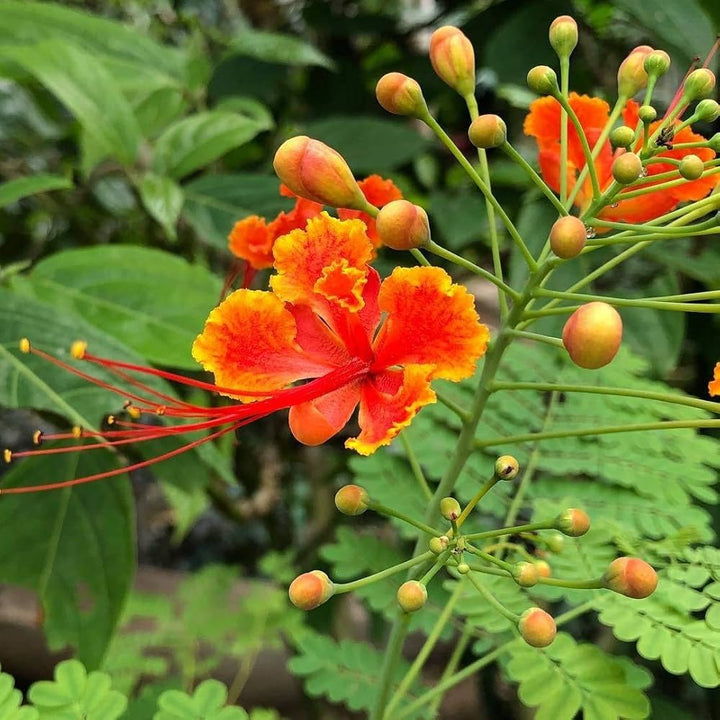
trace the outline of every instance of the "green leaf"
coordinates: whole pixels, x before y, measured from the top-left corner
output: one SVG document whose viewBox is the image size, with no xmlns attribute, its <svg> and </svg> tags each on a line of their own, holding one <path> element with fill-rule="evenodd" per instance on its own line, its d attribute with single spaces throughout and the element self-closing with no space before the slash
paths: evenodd
<svg viewBox="0 0 720 720">
<path fill-rule="evenodd" d="M 148 212 L 162 227 L 170 240 L 175 240 L 177 236 L 176 226 L 184 200 L 183 192 L 180 186 L 170 178 L 147 172 L 140 181 L 138 187 L 143 204 Z"/>
<path fill-rule="evenodd" d="M 81 316 L 89 323 L 120 340 L 155 363 L 186 369 L 199 369 L 191 354 L 192 343 L 203 327 L 208 314 L 218 302 L 221 282 L 206 269 L 163 251 L 133 246 L 105 246 L 93 248 L 70 250 L 50 256 L 36 265 L 29 277 L 30 286 L 37 297 L 53 305 L 57 312 L 70 312 Z"/>
<path fill-rule="evenodd" d="M 263 130 L 262 126 L 250 118 L 234 113 L 219 111 L 207 111 L 184 118 L 171 125 L 156 141 L 154 152 L 153 161 L 155 171 L 176 180 L 181 178 L 205 166 L 221 157 L 229 151 L 247 143 Z"/>
<path fill-rule="evenodd" d="M 247 28 L 233 34 L 229 47 L 229 54 L 249 57 L 266 62 L 294 66 L 319 66 L 332 70 L 335 66 L 332 60 L 313 46 L 300 38 L 290 35 Z"/>
<path fill-rule="evenodd" d="M 205 176 L 191 182 L 184 186 L 186 200 L 182 213 L 185 220 L 190 223 L 201 238 L 219 247 L 226 248 L 229 234 L 235 222 L 248 216 L 255 215 L 271 218 L 281 211 L 289 210 L 292 201 L 279 195 L 279 182 L 275 176 L 249 174 L 215 174 Z"/>
<path fill-rule="evenodd" d="M 37 710 L 28 706 L 21 706 L 23 697 L 21 691 L 15 688 L 15 682 L 13 677 L 5 673 L 0 673 L 0 717 L 4 720 L 38 720 L 38 714 Z"/>
<path fill-rule="evenodd" d="M 34 76 L 64 103 L 75 116 L 85 131 L 102 150 L 103 154 L 117 159 L 125 165 L 131 165 L 135 158 L 140 140 L 140 130 L 131 108 L 123 96 L 112 77 L 97 59 L 85 51 L 57 40 L 49 40 L 32 46 L 5 46 L 2 50 L 2 56 L 16 62 Z"/>
<path fill-rule="evenodd" d="M 413 160 L 427 148 L 427 141 L 409 125 L 399 123 L 395 120 L 368 117 L 346 116 L 337 116 L 331 118 L 315 121 L 305 126 L 305 133 L 310 136 L 326 143 L 343 155 L 356 176 L 392 170 Z"/>
<path fill-rule="evenodd" d="M 0 207 L 4 207 L 21 199 L 32 195 L 49 191 L 69 189 L 74 186 L 71 180 L 62 176 L 47 174 L 39 174 L 28 177 L 19 178 L 0 184 Z"/>
<path fill-rule="evenodd" d="M 224 706 L 227 699 L 227 688 L 217 680 L 205 680 L 195 690 L 192 696 L 182 691 L 171 689 L 161 694 L 158 700 L 158 712 L 153 716 L 153 720 L 248 720 L 248 716 L 244 709 L 234 706 Z"/>
<path fill-rule="evenodd" d="M 486 240 L 489 231 L 489 227 L 484 199 L 476 193 L 464 192 L 452 195 L 444 191 L 437 190 L 431 194 L 429 200 L 429 213 L 443 240 L 443 244 L 453 250 L 458 251 L 468 244 Z"/>
</svg>

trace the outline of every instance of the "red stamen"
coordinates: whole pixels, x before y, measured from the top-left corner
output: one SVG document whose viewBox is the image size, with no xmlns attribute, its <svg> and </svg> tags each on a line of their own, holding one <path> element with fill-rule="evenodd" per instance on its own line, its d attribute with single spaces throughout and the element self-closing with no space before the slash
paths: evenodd
<svg viewBox="0 0 720 720">
<path fill-rule="evenodd" d="M 707 56 L 702 66 L 704 68 L 708 68 L 710 63 L 714 56 L 720 46 L 720 36 L 717 36 L 715 42 L 712 47 Z"/>
<path fill-rule="evenodd" d="M 247 268 L 250 266 L 248 262 L 236 260 L 229 268 L 225 278 L 223 286 L 220 293 L 219 302 L 223 300 L 229 292 L 238 276 L 242 273 L 247 273 Z"/>
<path fill-rule="evenodd" d="M 681 98 L 684 91 L 684 84 L 687 78 L 696 68 L 700 60 L 699 56 L 695 56 L 692 62 L 670 103 L 663 117 L 664 121 L 677 105 Z"/>
</svg>

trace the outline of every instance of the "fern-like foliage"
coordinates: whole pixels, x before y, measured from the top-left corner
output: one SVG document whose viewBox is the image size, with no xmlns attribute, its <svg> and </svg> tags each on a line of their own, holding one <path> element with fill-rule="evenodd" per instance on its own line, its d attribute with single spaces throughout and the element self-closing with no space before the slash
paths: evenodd
<svg viewBox="0 0 720 720">
<path fill-rule="evenodd" d="M 152 720 L 249 720 L 249 716 L 245 710 L 235 706 L 226 706 L 227 696 L 227 688 L 217 680 L 206 680 L 197 687 L 192 695 L 179 690 L 168 690 L 161 694 L 158 701 L 158 710 Z"/>
<path fill-rule="evenodd" d="M 27 706 L 21 706 L 22 702 L 22 694 L 19 690 L 15 688 L 15 682 L 13 677 L 6 673 L 0 672 L 0 717 L 4 720 L 38 720 L 38 711 L 34 708 Z"/>
</svg>

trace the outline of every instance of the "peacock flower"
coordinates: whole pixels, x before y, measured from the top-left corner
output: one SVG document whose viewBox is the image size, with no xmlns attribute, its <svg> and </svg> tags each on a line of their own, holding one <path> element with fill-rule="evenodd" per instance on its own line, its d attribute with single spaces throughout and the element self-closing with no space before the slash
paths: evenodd
<svg viewBox="0 0 720 720">
<path fill-rule="evenodd" d="M 708 389 L 709 395 L 714 397 L 720 395 L 720 362 L 715 365 L 714 369 L 713 378 L 708 384 Z"/>
<path fill-rule="evenodd" d="M 566 174 L 568 191 L 572 191 L 579 175 L 586 163 L 580 139 L 573 125 L 568 125 L 568 143 L 567 164 L 565 168 L 560 167 L 561 106 L 554 97 L 542 97 L 532 102 L 524 124 L 524 133 L 536 139 L 539 152 L 539 163 L 543 178 L 552 189 L 559 193 L 561 172 Z M 701 178 L 624 200 L 621 193 L 596 216 L 602 220 L 637 223 L 645 222 L 671 211 L 682 202 L 698 200 L 709 194 L 720 179 L 717 174 L 707 174 Z M 603 99 L 570 93 L 568 100 L 583 129 L 590 147 L 594 147 L 609 119 L 610 107 Z M 600 149 L 594 164 L 600 187 L 603 192 L 613 182 L 612 167 L 614 160 L 626 151 L 621 148 L 614 151 L 607 140 Z M 715 152 L 708 147 L 676 148 L 669 147 L 653 157 L 679 160 L 690 154 L 697 155 L 704 163 L 715 158 Z M 675 131 L 672 144 L 705 143 L 707 139 L 685 127 Z M 637 127 L 639 105 L 635 100 L 628 100 L 623 112 L 624 125 L 633 128 Z M 592 200 L 592 185 L 588 176 L 573 201 L 582 209 L 588 207 Z M 678 169 L 672 163 L 654 162 L 645 166 L 646 178 Z M 648 132 L 652 134 L 662 121 L 650 124 Z M 638 144 L 629 150 L 639 151 L 642 143 L 638 139 Z M 652 187 L 652 182 L 643 182 L 644 189 Z"/>
<path fill-rule="evenodd" d="M 74 343 L 70 352 L 75 359 L 102 367 L 121 381 L 116 386 L 32 346 L 27 339 L 21 340 L 21 351 L 34 354 L 124 398 L 124 412 L 106 419 L 107 429 L 100 432 L 83 429 L 36 438 L 36 445 L 49 440 L 70 441 L 69 445 L 3 454 L 7 463 L 24 456 L 111 447 L 172 436 L 200 433 L 200 437 L 161 456 L 95 475 L 33 487 L 7 488 L 3 493 L 31 492 L 93 481 L 152 464 L 178 454 L 282 409 L 289 409 L 290 430 L 301 443 L 319 445 L 338 433 L 348 422 L 358 406 L 359 433 L 344 444 L 364 456 L 391 442 L 424 406 L 437 400 L 430 382 L 435 379 L 458 381 L 471 375 L 479 358 L 484 354 L 490 332 L 479 320 L 472 295 L 438 267 L 397 268 L 383 281 L 369 263 L 375 249 L 361 220 L 338 220 L 323 212 L 308 221 L 305 229 L 295 229 L 277 239 L 274 248 L 274 273 L 268 291 L 240 289 L 230 294 L 210 314 L 192 349 L 194 358 L 215 377 L 213 383 L 93 355 L 82 341 Z M 204 407 L 180 400 L 142 383 L 142 376 L 152 375 L 226 396 L 232 400 L 221 407 Z M 171 419 L 168 425 L 149 424 L 144 416 L 164 416 Z"/>
</svg>

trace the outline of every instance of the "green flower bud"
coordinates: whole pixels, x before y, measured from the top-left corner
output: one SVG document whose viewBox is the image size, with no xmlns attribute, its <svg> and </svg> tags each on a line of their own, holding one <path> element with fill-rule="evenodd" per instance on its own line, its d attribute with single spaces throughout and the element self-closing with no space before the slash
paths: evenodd
<svg viewBox="0 0 720 720">
<path fill-rule="evenodd" d="M 584 511 L 577 508 L 570 508 L 565 510 L 556 517 L 555 522 L 555 527 L 564 534 L 571 537 L 579 537 L 587 533 L 590 527 L 590 518 Z"/>
<path fill-rule="evenodd" d="M 527 75 L 527 83 L 529 88 L 534 92 L 541 95 L 553 95 L 559 93 L 559 89 L 556 72 L 548 66 L 540 65 L 532 68 Z"/>
<path fill-rule="evenodd" d="M 504 455 L 497 458 L 494 468 L 495 475 L 498 479 L 511 480 L 515 478 L 519 471 L 519 464 L 516 458 L 510 455 Z"/>
<path fill-rule="evenodd" d="M 666 73 L 670 66 L 671 62 L 670 56 L 664 50 L 654 50 L 646 55 L 644 61 L 644 68 L 647 74 L 655 77 L 659 77 Z"/>
<path fill-rule="evenodd" d="M 458 572 L 463 575 L 467 574 L 470 570 L 470 566 L 466 563 L 462 562 L 458 564 L 457 569 Z"/>
<path fill-rule="evenodd" d="M 398 603 L 404 612 L 409 613 L 415 612 L 423 607 L 427 600 L 427 591 L 425 586 L 419 582 L 414 580 L 403 583 L 398 590 L 396 595 Z"/>
<path fill-rule="evenodd" d="M 705 122 L 712 122 L 720 116 L 720 106 L 714 99 L 704 99 L 698 103 L 695 109 L 695 114 L 698 120 Z"/>
<path fill-rule="evenodd" d="M 507 133 L 507 128 L 505 123 L 499 116 L 492 114 L 486 114 L 478 117 L 472 122 L 468 131 L 468 136 L 472 144 L 476 147 L 484 149 L 488 149 L 497 147 L 501 145 L 506 141 Z"/>
<path fill-rule="evenodd" d="M 632 128 L 625 126 L 621 126 L 616 128 L 611 132 L 609 137 L 611 144 L 615 147 L 627 148 L 634 142 L 635 136 L 634 130 Z"/>
<path fill-rule="evenodd" d="M 339 489 L 335 496 L 335 504 L 338 510 L 342 513 L 349 516 L 356 516 L 365 512 L 368 507 L 367 502 L 369 498 L 366 490 L 359 486 L 352 484 L 348 484 Z"/>
<path fill-rule="evenodd" d="M 634 96 L 638 92 L 647 86 L 648 79 L 648 75 L 644 67 L 645 58 L 654 50 L 649 46 L 638 46 L 630 52 L 620 65 L 617 76 L 618 86 L 618 95 L 629 98 Z"/>
<path fill-rule="evenodd" d="M 461 515 L 461 507 L 458 501 L 454 498 L 450 497 L 445 497 L 440 502 L 440 513 L 447 521 L 455 520 Z"/>
<path fill-rule="evenodd" d="M 559 58 L 564 58 L 569 57 L 577 45 L 578 39 L 578 30 L 576 21 L 570 16 L 563 15 L 556 18 L 551 24 L 549 30 L 549 40 L 551 45 Z"/>
<path fill-rule="evenodd" d="M 525 642 L 534 647 L 540 648 L 549 646 L 553 641 L 556 635 L 557 630 L 555 620 L 546 612 L 536 606 L 525 611 L 520 617 L 518 624 L 518 628 L 521 635 Z"/>
<path fill-rule="evenodd" d="M 715 133 L 712 137 L 708 139 L 708 147 L 717 153 L 720 153 L 720 133 Z"/>
<path fill-rule="evenodd" d="M 559 533 L 552 533 L 547 536 L 546 540 L 548 549 L 555 554 L 560 554 L 563 549 L 565 541 L 563 535 Z"/>
<path fill-rule="evenodd" d="M 563 259 L 570 259 L 577 256 L 584 249 L 587 239 L 587 231 L 583 222 L 578 218 L 574 216 L 565 216 L 558 219 L 552 226 L 549 236 L 551 248 L 554 254 Z"/>
<path fill-rule="evenodd" d="M 516 583 L 522 587 L 531 587 L 537 584 L 538 580 L 538 569 L 535 563 L 525 562 L 519 562 L 512 566 L 511 574 Z"/>
<path fill-rule="evenodd" d="M 704 169 L 704 164 L 701 158 L 696 155 L 692 154 L 682 158 L 677 169 L 682 177 L 688 180 L 696 180 L 702 176 Z"/>
<path fill-rule="evenodd" d="M 651 123 L 656 120 L 657 116 L 657 112 L 655 108 L 649 105 L 644 105 L 639 108 L 638 114 L 639 118 L 643 123 L 647 124 Z"/>
<path fill-rule="evenodd" d="M 642 161 L 637 154 L 630 152 L 626 152 L 616 158 L 612 166 L 612 173 L 615 180 L 619 183 L 625 185 L 632 183 L 641 176 L 643 169 Z"/>
<path fill-rule="evenodd" d="M 715 76 L 708 68 L 699 68 L 690 73 L 685 81 L 683 92 L 685 99 L 689 100 L 693 100 L 707 97 L 711 94 L 715 86 L 716 81 Z"/>
<path fill-rule="evenodd" d="M 429 542 L 429 548 L 434 554 L 438 555 L 447 549 L 449 542 L 449 538 L 444 535 L 443 536 L 435 537 L 431 538 Z"/>
</svg>

